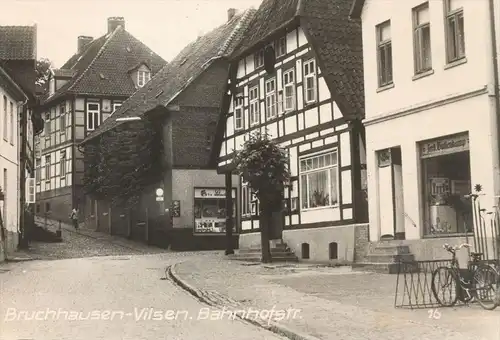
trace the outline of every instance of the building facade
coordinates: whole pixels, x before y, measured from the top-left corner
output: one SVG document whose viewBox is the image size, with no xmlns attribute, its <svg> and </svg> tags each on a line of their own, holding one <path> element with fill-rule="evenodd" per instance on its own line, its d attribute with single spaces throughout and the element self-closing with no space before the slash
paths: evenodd
<svg viewBox="0 0 500 340">
<path fill-rule="evenodd" d="M 161 129 L 162 159 L 163 169 L 159 179 L 145 188 L 141 194 L 141 203 L 135 206 L 133 212 L 121 213 L 126 223 L 121 223 L 126 229 L 120 229 L 118 219 L 113 220 L 114 211 L 122 211 L 120 207 L 111 207 L 110 200 L 89 193 L 88 198 L 97 209 L 88 210 L 86 218 L 100 230 L 158 244 L 176 249 L 223 249 L 227 246 L 226 231 L 226 183 L 225 176 L 217 174 L 215 160 L 211 155 L 214 145 L 217 125 L 229 76 L 229 66 L 228 57 L 240 42 L 256 10 L 247 10 L 240 13 L 231 8 L 228 12 L 228 21 L 189 44 L 143 88 L 126 100 L 117 112 L 81 143 L 82 148 L 98 148 L 101 136 L 113 131 L 119 134 L 122 130 L 142 129 L 140 120 L 153 120 L 155 126 Z M 239 194 L 237 176 L 232 177 L 233 184 L 227 192 L 234 197 L 233 208 L 235 218 L 238 209 L 236 198 Z M 237 246 L 238 232 L 233 223 L 232 247 Z"/>
<path fill-rule="evenodd" d="M 107 33 L 98 39 L 85 36 L 78 37 L 77 45 L 78 51 L 61 68 L 52 70 L 49 80 L 48 93 L 43 99 L 39 109 L 45 122 L 44 132 L 37 140 L 36 148 L 40 151 L 36 159 L 37 176 L 36 181 L 37 200 L 36 213 L 57 220 L 68 220 L 72 207 L 79 207 L 79 212 L 83 211 L 84 199 L 82 188 L 82 181 L 84 170 L 83 156 L 77 146 L 88 134 L 95 130 L 131 95 L 146 84 L 166 63 L 163 59 L 125 30 L 125 20 L 120 17 L 113 17 L 108 19 Z"/>
<path fill-rule="evenodd" d="M 26 234 L 30 212 L 33 207 L 34 198 L 34 187 L 33 183 L 34 169 L 34 154 L 33 149 L 35 133 L 39 133 L 42 126 L 40 120 L 32 113 L 36 103 L 35 97 L 36 35 L 36 26 L 0 26 L 0 114 L 2 118 L 0 125 L 0 167 L 2 174 L 0 181 L 0 185 L 2 193 L 0 201 L 0 261 L 9 253 L 15 250 L 27 240 Z"/>
<path fill-rule="evenodd" d="M 417 259 L 435 258 L 441 250 L 443 243 L 461 243 L 475 231 L 471 204 L 463 196 L 474 191 L 474 185 L 481 184 L 485 195 L 481 197 L 481 205 L 490 212 L 497 203 L 499 181 L 498 132 L 498 72 L 495 63 L 498 45 L 492 34 L 495 30 L 493 16 L 498 17 L 498 1 L 493 14 L 488 1 L 445 0 L 441 1 L 424 1 L 418 0 L 395 2 L 367 0 L 355 2 L 350 16 L 362 20 L 363 36 L 366 117 L 364 123 L 366 128 L 370 238 L 374 243 L 382 238 L 394 238 L 410 245 Z M 492 236 L 489 229 L 488 238 Z"/>
<path fill-rule="evenodd" d="M 288 150 L 291 185 L 284 193 L 286 207 L 283 218 L 283 239 L 299 258 L 322 261 L 354 261 L 360 240 L 367 238 L 366 201 L 364 194 L 364 137 L 360 120 L 363 116 L 361 48 L 361 31 L 359 25 L 347 21 L 349 7 L 340 1 L 281 1 L 265 0 L 261 5 L 242 45 L 233 55 L 233 70 L 226 107 L 222 115 L 222 138 L 218 160 L 219 172 L 228 173 L 234 171 L 233 158 L 253 131 L 259 131 L 268 135 Z M 240 212 L 241 224 L 240 247 L 248 247 L 260 244 L 259 204 L 248 184 L 241 181 Z M 337 27 L 330 22 L 338 22 Z"/>
</svg>

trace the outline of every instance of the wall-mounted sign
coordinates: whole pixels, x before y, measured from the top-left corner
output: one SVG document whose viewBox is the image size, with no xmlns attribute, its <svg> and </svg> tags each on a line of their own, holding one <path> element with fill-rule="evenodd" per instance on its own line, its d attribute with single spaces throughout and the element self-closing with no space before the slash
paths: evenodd
<svg viewBox="0 0 500 340">
<path fill-rule="evenodd" d="M 211 198 L 209 197 L 218 198 L 225 198 L 226 194 L 226 192 L 225 188 L 195 188 L 195 198 Z M 236 196 L 236 190 L 233 189 L 232 197 L 235 198 Z"/>
<path fill-rule="evenodd" d="M 377 152 L 378 158 L 378 165 L 380 168 L 390 166 L 391 162 L 391 149 L 385 149 Z"/>
<path fill-rule="evenodd" d="M 180 217 L 180 200 L 173 200 L 172 203 L 172 209 L 171 211 L 172 217 Z"/>
<path fill-rule="evenodd" d="M 164 192 L 162 188 L 157 188 L 155 192 L 156 194 L 156 201 L 162 202 L 163 200 L 164 202 L 164 195 L 163 197 Z"/>
<path fill-rule="evenodd" d="M 420 147 L 421 157 L 426 158 L 455 153 L 469 150 L 469 138 L 468 133 L 458 135 L 450 136 L 430 141 L 422 142 Z"/>
</svg>

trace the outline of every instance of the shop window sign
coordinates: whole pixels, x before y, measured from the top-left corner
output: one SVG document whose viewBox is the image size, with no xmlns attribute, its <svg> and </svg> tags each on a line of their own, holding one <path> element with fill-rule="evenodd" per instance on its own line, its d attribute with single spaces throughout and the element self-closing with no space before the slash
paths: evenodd
<svg viewBox="0 0 500 340">
<path fill-rule="evenodd" d="M 225 233 L 226 229 L 226 192 L 225 188 L 196 188 L 195 191 L 194 203 L 195 227 L 195 233 L 216 233 L 214 234 Z M 234 221 L 233 228 L 233 232 L 236 233 L 236 189 L 233 189 L 232 195 L 233 201 L 233 215 Z"/>
</svg>

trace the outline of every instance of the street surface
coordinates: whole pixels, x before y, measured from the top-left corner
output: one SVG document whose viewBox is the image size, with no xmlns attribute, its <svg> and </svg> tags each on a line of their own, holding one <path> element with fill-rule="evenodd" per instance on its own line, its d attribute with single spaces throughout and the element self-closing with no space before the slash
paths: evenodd
<svg viewBox="0 0 500 340">
<path fill-rule="evenodd" d="M 36 261 L 4 265 L 0 268 L 12 270 L 0 272 L 0 340 L 26 339 L 43 340 L 65 339 L 148 340 L 164 339 L 169 340 L 243 339 L 282 339 L 272 333 L 248 324 L 222 316 L 217 320 L 208 319 L 214 312 L 168 280 L 161 280 L 165 275 L 165 266 L 183 259 L 175 254 L 143 255 L 101 257 L 50 261 Z"/>
<path fill-rule="evenodd" d="M 84 340 L 95 339 L 118 340 L 155 340 L 256 339 L 283 340 L 275 334 L 226 315 L 218 314 L 216 309 L 208 307 L 168 280 L 164 280 L 166 266 L 191 258 L 222 257 L 221 252 L 175 253 L 83 229 L 76 233 L 68 225 L 63 225 L 63 243 L 33 243 L 28 254 L 40 260 L 0 264 L 0 340 L 32 339 L 37 340 Z"/>
</svg>

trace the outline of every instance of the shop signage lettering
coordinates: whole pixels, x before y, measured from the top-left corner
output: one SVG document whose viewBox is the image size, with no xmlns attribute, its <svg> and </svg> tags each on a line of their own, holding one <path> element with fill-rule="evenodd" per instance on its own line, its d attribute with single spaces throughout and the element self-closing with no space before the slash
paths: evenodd
<svg viewBox="0 0 500 340">
<path fill-rule="evenodd" d="M 421 149 L 421 153 L 422 157 L 428 157 L 453 153 L 469 150 L 469 139 L 468 135 L 462 135 L 429 142 L 423 142 Z"/>
<path fill-rule="evenodd" d="M 225 198 L 226 194 L 226 192 L 225 188 L 198 188 L 196 189 L 195 190 L 195 198 Z M 233 189 L 233 199 L 235 196 L 235 189 Z"/>
</svg>

